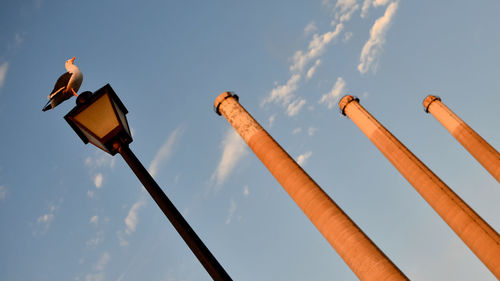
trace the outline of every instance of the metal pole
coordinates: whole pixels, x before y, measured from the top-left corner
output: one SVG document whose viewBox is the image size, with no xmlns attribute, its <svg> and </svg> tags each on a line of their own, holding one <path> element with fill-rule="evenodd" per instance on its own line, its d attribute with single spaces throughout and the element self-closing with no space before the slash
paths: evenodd
<svg viewBox="0 0 500 281">
<path fill-rule="evenodd" d="M 217 97 L 214 104 L 217 113 L 224 116 L 250 147 L 290 196 L 308 217 L 324 237 L 360 280 L 407 280 L 407 278 L 392 262 L 363 232 L 348 216 L 314 181 L 260 125 L 240 104 L 236 95 L 226 92 Z"/>
<path fill-rule="evenodd" d="M 352 96 L 346 95 L 340 100 L 339 105 L 342 113 L 350 118 L 395 167 L 441 217 L 493 274 L 496 278 L 500 280 L 500 237 L 498 233 L 456 194 L 437 176 L 409 150 L 380 123 L 360 104 L 358 99 Z"/>
<path fill-rule="evenodd" d="M 212 278 L 214 280 L 220 281 L 227 280 L 232 280 L 223 268 L 184 218 L 158 185 L 156 182 L 130 149 L 128 145 L 119 145 L 118 151 L 123 158 L 136 175 L 168 219 L 203 266 Z"/>
</svg>

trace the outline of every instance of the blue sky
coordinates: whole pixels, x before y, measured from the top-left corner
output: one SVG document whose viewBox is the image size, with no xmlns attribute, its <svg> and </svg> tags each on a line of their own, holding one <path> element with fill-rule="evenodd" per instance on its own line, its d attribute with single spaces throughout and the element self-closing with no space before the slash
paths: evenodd
<svg viewBox="0 0 500 281">
<path fill-rule="evenodd" d="M 493 276 L 350 120 L 339 113 L 336 103 L 345 93 L 359 96 L 362 104 L 496 230 L 500 229 L 499 185 L 432 116 L 424 113 L 421 102 L 429 94 L 437 95 L 495 148 L 500 148 L 498 125 L 500 98 L 500 41 L 499 1 L 418 1 L 388 0 L 258 1 L 5 1 L 0 4 L 0 127 L 2 133 L 0 151 L 0 280 L 153 280 L 166 281 L 211 279 L 119 156 L 112 157 L 90 145 L 85 146 L 62 118 L 74 105 L 73 98 L 49 112 L 40 112 L 58 76 L 65 72 L 64 61 L 72 57 L 85 75 L 81 90 L 94 91 L 109 82 L 129 111 L 128 118 L 134 137 L 132 149 L 234 280 L 357 280 L 354 275 L 224 119 L 213 112 L 213 100 L 227 89 L 238 93 L 242 105 L 262 124 L 405 274 L 413 280 L 494 280 Z"/>
</svg>

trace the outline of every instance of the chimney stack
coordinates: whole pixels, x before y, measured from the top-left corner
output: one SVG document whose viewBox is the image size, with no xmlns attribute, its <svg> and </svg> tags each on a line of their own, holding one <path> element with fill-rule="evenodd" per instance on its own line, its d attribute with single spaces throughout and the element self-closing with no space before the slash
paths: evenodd
<svg viewBox="0 0 500 281">
<path fill-rule="evenodd" d="M 408 280 L 405 276 L 341 209 L 280 146 L 238 102 L 238 96 L 233 93 L 225 92 L 217 97 L 214 104 L 216 113 L 224 116 L 245 141 L 257 156 L 307 216 L 360 280 Z"/>
<path fill-rule="evenodd" d="M 496 150 L 452 111 L 444 104 L 442 103 L 440 98 L 432 95 L 429 95 L 424 99 L 423 104 L 425 111 L 432 114 L 462 145 L 499 183 L 500 181 L 500 153 Z"/>
<path fill-rule="evenodd" d="M 500 235 L 492 228 L 443 182 L 370 114 L 359 103 L 359 99 L 352 96 L 346 95 L 340 100 L 339 105 L 343 115 L 347 115 L 386 157 L 394 166 L 420 194 L 452 229 L 498 279 L 500 279 Z"/>
</svg>

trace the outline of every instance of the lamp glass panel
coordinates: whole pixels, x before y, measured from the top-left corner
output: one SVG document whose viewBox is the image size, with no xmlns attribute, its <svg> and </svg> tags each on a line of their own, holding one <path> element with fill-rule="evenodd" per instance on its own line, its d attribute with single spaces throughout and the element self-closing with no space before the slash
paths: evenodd
<svg viewBox="0 0 500 281">
<path fill-rule="evenodd" d="M 118 117 L 120 120 L 120 122 L 126 131 L 127 131 L 128 135 L 131 135 L 127 120 L 124 112 L 120 110 L 120 108 L 113 100 L 113 104 L 116 110 Z"/>
<path fill-rule="evenodd" d="M 93 133 L 99 138 L 101 139 L 103 138 L 114 129 L 119 126 L 119 122 L 116 116 L 111 103 L 110 97 L 106 94 L 99 98 L 90 105 L 75 116 L 74 119 Z"/>
<path fill-rule="evenodd" d="M 102 143 L 91 134 L 89 134 L 85 129 L 81 128 L 80 128 L 79 124 L 75 123 L 80 129 L 80 130 L 85 136 L 88 140 L 88 141 L 101 149 L 109 153 L 110 153 L 107 148 L 104 147 L 103 143 Z"/>
</svg>

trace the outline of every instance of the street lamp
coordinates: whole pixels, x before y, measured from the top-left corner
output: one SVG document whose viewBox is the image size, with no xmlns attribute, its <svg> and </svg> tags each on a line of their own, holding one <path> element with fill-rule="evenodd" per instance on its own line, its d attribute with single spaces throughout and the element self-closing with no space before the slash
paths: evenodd
<svg viewBox="0 0 500 281">
<path fill-rule="evenodd" d="M 91 143 L 112 155 L 119 153 L 127 163 L 188 246 L 214 280 L 232 280 L 226 272 L 169 199 L 130 149 L 129 145 L 132 139 L 126 116 L 128 112 L 125 107 L 109 84 L 94 92 L 84 92 L 77 98 L 76 105 L 64 118 L 78 135 L 85 144 Z"/>
</svg>

